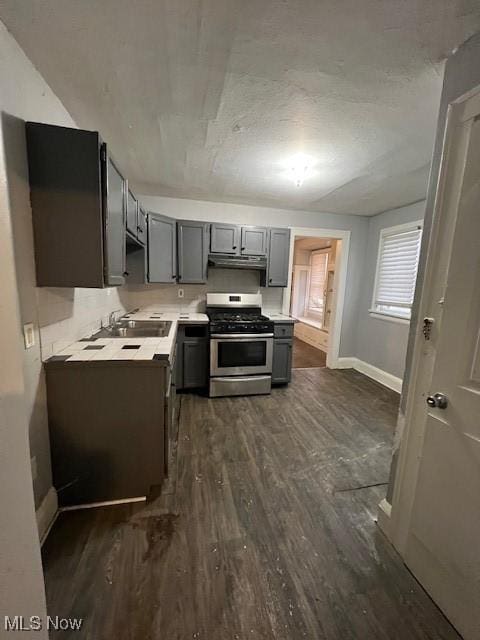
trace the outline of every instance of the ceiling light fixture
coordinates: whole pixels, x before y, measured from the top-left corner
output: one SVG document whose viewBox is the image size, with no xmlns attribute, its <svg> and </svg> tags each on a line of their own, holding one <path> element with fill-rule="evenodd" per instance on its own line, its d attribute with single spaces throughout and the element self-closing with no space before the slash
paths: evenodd
<svg viewBox="0 0 480 640">
<path fill-rule="evenodd" d="M 289 159 L 287 164 L 288 170 L 288 174 L 295 184 L 297 188 L 300 188 L 303 184 L 305 180 L 313 174 L 313 169 L 316 163 L 314 158 L 305 154 L 298 154 Z"/>
</svg>

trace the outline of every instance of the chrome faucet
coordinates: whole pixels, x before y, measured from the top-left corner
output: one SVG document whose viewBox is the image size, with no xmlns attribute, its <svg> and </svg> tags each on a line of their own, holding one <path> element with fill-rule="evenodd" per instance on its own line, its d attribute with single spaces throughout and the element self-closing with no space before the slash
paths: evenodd
<svg viewBox="0 0 480 640">
<path fill-rule="evenodd" d="M 120 310 L 113 310 L 109 315 L 109 326 L 111 327 L 115 325 L 116 321 L 116 313 L 122 311 Z"/>
</svg>

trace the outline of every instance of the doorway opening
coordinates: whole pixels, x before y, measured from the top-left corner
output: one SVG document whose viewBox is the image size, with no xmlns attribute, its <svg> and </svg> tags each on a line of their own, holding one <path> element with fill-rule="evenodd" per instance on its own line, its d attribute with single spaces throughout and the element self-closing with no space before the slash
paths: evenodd
<svg viewBox="0 0 480 640">
<path fill-rule="evenodd" d="M 326 366 L 331 321 L 335 289 L 335 261 L 338 241 L 334 238 L 318 237 L 296 236 L 294 240 L 294 244 L 290 304 L 290 314 L 297 320 L 294 332 L 293 359 L 293 368 L 317 368 Z"/>
<path fill-rule="evenodd" d="M 289 283 L 284 295 L 283 312 L 295 318 L 293 357 L 293 368 L 311 368 L 324 367 L 335 368 L 339 366 L 339 353 L 343 308 L 345 295 L 347 266 L 350 237 L 350 231 L 322 229 L 297 228 L 291 230 L 291 238 Z"/>
</svg>

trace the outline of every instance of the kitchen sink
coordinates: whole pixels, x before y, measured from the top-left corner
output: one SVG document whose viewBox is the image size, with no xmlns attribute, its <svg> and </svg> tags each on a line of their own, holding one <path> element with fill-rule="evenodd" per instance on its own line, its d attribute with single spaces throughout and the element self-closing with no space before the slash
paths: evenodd
<svg viewBox="0 0 480 640">
<path fill-rule="evenodd" d="M 110 327 L 105 327 L 93 335 L 92 338 L 125 338 L 148 337 L 168 337 L 172 322 L 168 321 L 160 322 L 152 321 L 119 320 L 116 324 Z"/>
</svg>

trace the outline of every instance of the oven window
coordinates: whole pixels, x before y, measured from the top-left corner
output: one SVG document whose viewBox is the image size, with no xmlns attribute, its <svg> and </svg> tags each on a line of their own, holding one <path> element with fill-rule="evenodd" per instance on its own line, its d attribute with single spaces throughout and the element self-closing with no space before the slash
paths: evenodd
<svg viewBox="0 0 480 640">
<path fill-rule="evenodd" d="M 238 342 L 233 340 L 219 342 L 218 347 L 218 367 L 222 368 L 233 367 L 256 366 L 266 366 L 266 357 L 267 341 Z"/>
</svg>

